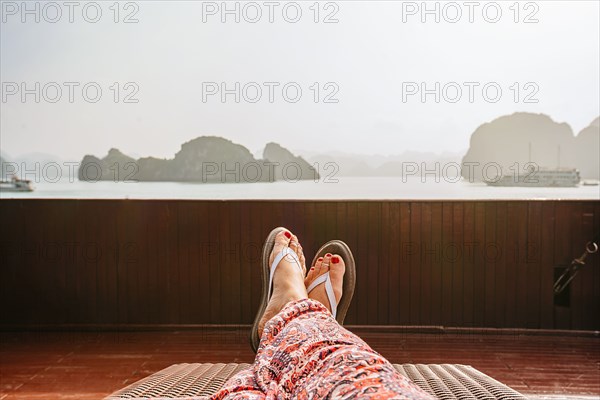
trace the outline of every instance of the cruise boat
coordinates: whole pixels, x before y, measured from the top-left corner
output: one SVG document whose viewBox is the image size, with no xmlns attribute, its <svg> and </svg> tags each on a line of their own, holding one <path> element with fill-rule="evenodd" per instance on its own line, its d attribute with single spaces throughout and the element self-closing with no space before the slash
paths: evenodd
<svg viewBox="0 0 600 400">
<path fill-rule="evenodd" d="M 34 190 L 30 180 L 26 180 L 20 179 L 15 176 L 12 176 L 12 179 L 8 181 L 0 181 L 0 192 L 30 192 Z"/>
<path fill-rule="evenodd" d="M 575 187 L 579 185 L 581 181 L 579 170 L 572 168 L 560 168 L 548 169 L 540 168 L 523 174 L 505 175 L 498 179 L 494 180 L 488 180 L 484 181 L 488 186 L 533 187 Z"/>
</svg>

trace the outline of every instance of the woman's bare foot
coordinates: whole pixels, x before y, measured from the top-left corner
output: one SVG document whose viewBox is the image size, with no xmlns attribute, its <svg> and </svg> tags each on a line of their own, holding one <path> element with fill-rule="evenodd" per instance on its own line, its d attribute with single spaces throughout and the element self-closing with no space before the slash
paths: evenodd
<svg viewBox="0 0 600 400">
<path fill-rule="evenodd" d="M 287 247 L 294 251 L 300 262 L 300 267 L 294 258 L 288 255 L 283 258 L 275 270 L 273 278 L 273 285 L 271 297 L 264 313 L 258 325 L 258 335 L 261 336 L 267 322 L 273 317 L 278 314 L 281 310 L 288 302 L 308 298 L 306 288 L 303 281 L 306 269 L 304 256 L 300 245 L 296 236 L 286 230 L 280 232 L 276 235 L 274 247 L 269 258 L 269 266 L 271 266 L 276 256 Z"/>
<path fill-rule="evenodd" d="M 343 288 L 343 279 L 345 271 L 345 263 L 341 256 L 327 253 L 324 257 L 319 257 L 316 261 L 314 266 L 310 269 L 304 282 L 305 287 L 309 287 L 314 280 L 328 271 L 329 271 L 332 285 L 335 297 L 338 304 L 342 296 Z M 308 295 L 309 298 L 320 302 L 327 307 L 329 311 L 333 313 L 333 311 L 328 299 L 324 282 L 315 287 Z"/>
</svg>

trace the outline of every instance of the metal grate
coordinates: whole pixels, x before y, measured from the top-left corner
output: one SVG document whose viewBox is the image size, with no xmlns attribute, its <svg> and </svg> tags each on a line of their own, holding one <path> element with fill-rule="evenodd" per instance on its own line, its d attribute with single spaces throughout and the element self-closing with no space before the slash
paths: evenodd
<svg viewBox="0 0 600 400">
<path fill-rule="evenodd" d="M 219 390 L 228 379 L 243 369 L 249 368 L 250 364 L 197 364 L 175 364 L 110 395 L 104 400 L 157 398 L 170 399 L 204 396 L 209 396 Z M 455 364 L 394 364 L 395 368 L 402 374 L 410 379 L 427 392 L 441 399 L 527 399 L 523 395 L 470 366 Z"/>
</svg>

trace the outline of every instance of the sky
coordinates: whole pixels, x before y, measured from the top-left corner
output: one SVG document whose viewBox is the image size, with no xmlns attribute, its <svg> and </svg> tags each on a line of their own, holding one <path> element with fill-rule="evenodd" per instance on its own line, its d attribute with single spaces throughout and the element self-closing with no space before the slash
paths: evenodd
<svg viewBox="0 0 600 400">
<path fill-rule="evenodd" d="M 428 14 L 420 1 L 252 2 L 219 2 L 170 1 L 100 2 L 76 2 L 72 9 L 62 3 L 2 2 L 2 22 L 0 26 L 0 77 L 2 82 L 0 150 L 12 156 L 33 152 L 52 153 L 63 159 L 80 160 L 86 153 L 103 157 L 112 146 L 134 156 L 173 157 L 183 143 L 201 135 L 223 136 L 258 153 L 271 140 L 293 150 L 317 153 L 337 152 L 392 155 L 406 151 L 463 152 L 468 148 L 470 135 L 479 125 L 504 115 L 520 111 L 549 114 L 556 122 L 567 122 L 576 134 L 600 115 L 600 61 L 599 1 L 473 2 L 427 2 Z"/>
</svg>

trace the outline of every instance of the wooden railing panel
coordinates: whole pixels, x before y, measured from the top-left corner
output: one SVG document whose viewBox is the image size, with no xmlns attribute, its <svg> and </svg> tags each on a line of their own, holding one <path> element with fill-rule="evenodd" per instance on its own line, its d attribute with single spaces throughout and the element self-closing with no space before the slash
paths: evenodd
<svg viewBox="0 0 600 400">
<path fill-rule="evenodd" d="M 300 237 L 309 263 L 320 244 L 335 237 L 347 242 L 355 254 L 358 281 L 355 296 L 347 317 L 348 324 L 387 325 L 441 325 L 445 326 L 600 330 L 600 256 L 594 254 L 573 282 L 569 306 L 555 306 L 552 291 L 555 266 L 567 264 L 582 253 L 585 242 L 600 230 L 600 201 L 209 201 L 161 200 L 12 200 L 0 201 L 1 234 L 0 296 L 3 306 L 1 321 L 2 326 L 81 325 L 250 324 L 260 299 L 260 256 L 263 238 L 275 226 L 286 225 Z"/>
</svg>

